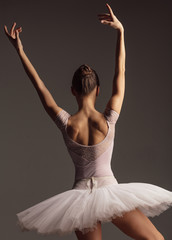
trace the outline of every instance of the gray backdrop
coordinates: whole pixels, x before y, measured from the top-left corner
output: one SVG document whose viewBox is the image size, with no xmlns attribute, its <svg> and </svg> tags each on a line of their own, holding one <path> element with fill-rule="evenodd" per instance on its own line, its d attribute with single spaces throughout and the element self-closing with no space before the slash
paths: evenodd
<svg viewBox="0 0 172 240">
<path fill-rule="evenodd" d="M 103 111 L 110 96 L 114 71 L 116 39 L 116 30 L 101 24 L 97 17 L 98 13 L 107 12 L 106 1 L 101 0 L 91 1 L 74 0 L 70 1 L 23 1 L 1 0 L 0 6 L 0 28 L 1 48 L 0 63 L 1 69 L 0 73 L 1 135 L 1 159 L 0 166 L 1 202 L 0 207 L 1 229 L 0 234 L 1 239 L 25 240 L 52 239 L 61 239 L 58 235 L 42 236 L 38 235 L 34 232 L 21 233 L 16 225 L 16 213 L 48 198 L 71 188 L 73 183 L 74 175 L 74 167 L 63 141 L 61 133 L 45 111 L 34 87 L 26 74 L 15 50 L 5 35 L 3 28 L 5 23 L 9 29 L 15 20 L 18 26 L 22 26 L 23 31 L 20 35 L 25 52 L 50 91 L 58 105 L 73 115 L 77 110 L 77 105 L 75 99 L 70 91 L 71 79 L 74 72 L 81 64 L 86 63 L 95 69 L 100 77 L 101 87 L 96 106 L 99 111 Z M 125 30 L 126 60 L 126 91 L 122 110 L 116 126 L 116 132 L 115 147 L 112 159 L 112 168 L 119 183 L 136 182 L 142 182 L 151 183 L 172 191 L 171 171 L 172 163 L 171 138 L 172 134 L 171 123 L 172 119 L 171 96 L 172 83 L 171 56 L 171 43 L 172 39 L 171 28 L 171 1 L 140 1 L 128 0 L 112 1 L 108 1 L 119 20 L 123 23 Z M 172 238 L 171 222 L 172 217 L 172 208 L 158 216 L 150 219 L 167 240 Z M 105 223 L 102 227 L 103 239 L 113 239 L 124 240 L 131 239 L 110 223 Z M 65 239 L 76 239 L 75 233 L 61 238 Z"/>
</svg>

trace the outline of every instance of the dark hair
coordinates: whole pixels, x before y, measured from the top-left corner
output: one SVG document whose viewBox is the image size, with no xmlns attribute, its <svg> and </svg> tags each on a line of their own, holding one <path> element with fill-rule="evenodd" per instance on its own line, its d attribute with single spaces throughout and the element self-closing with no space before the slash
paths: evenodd
<svg viewBox="0 0 172 240">
<path fill-rule="evenodd" d="M 78 94 L 84 96 L 89 94 L 96 86 L 100 86 L 99 78 L 95 70 L 90 67 L 86 64 L 84 64 L 80 66 L 75 72 L 72 79 L 72 86 L 76 91 Z"/>
</svg>

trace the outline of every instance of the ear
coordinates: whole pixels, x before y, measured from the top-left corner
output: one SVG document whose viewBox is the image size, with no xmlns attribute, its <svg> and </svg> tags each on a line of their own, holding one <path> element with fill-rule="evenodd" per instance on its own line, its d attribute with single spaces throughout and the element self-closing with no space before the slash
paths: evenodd
<svg viewBox="0 0 172 240">
<path fill-rule="evenodd" d="M 96 91 L 96 96 L 98 96 L 100 91 L 100 86 L 97 86 Z"/>
<path fill-rule="evenodd" d="M 75 91 L 71 85 L 71 91 L 74 96 L 76 95 L 75 92 Z"/>
</svg>

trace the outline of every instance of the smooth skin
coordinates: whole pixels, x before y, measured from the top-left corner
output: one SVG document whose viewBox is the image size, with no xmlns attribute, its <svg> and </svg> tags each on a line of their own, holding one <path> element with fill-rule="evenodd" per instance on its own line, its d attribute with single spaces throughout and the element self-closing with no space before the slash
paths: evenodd
<svg viewBox="0 0 172 240">
<path fill-rule="evenodd" d="M 71 92 L 76 98 L 78 105 L 78 112 L 69 118 L 67 129 L 68 133 L 73 140 L 86 145 L 93 145 L 102 141 L 106 135 L 108 130 L 107 125 L 102 113 L 98 112 L 95 108 L 95 102 L 100 90 L 100 87 L 96 87 L 88 96 L 82 97 L 78 96 L 77 92 L 71 87 Z M 116 59 L 115 64 L 115 72 L 112 87 L 112 94 L 106 106 L 114 110 L 120 114 L 121 109 L 124 97 L 125 87 L 125 55 L 124 32 L 123 26 L 114 14 L 110 6 L 107 3 L 108 13 L 98 14 L 99 19 L 102 24 L 108 25 L 117 31 Z M 20 58 L 26 73 L 34 86 L 39 96 L 44 108 L 52 120 L 54 121 L 55 117 L 62 109 L 55 101 L 53 97 L 49 91 L 24 52 L 23 45 L 19 36 L 22 31 L 22 26 L 15 29 L 16 23 L 14 22 L 9 33 L 6 25 L 4 25 L 4 30 L 6 35 L 16 50 Z M 136 240 L 164 240 L 164 238 L 151 222 L 138 208 L 134 210 L 126 213 L 121 217 L 113 218 L 112 223 L 119 228 L 122 232 Z M 101 224 L 100 220 L 97 224 L 97 228 L 92 232 L 83 235 L 81 231 L 75 231 L 78 240 L 102 240 Z"/>
</svg>

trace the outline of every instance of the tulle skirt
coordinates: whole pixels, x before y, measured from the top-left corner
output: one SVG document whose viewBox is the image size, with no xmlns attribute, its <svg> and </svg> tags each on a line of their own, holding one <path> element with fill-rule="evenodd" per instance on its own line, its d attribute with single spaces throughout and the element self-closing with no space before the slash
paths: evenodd
<svg viewBox="0 0 172 240">
<path fill-rule="evenodd" d="M 76 230 L 80 230 L 84 234 L 95 229 L 98 221 L 105 222 L 109 222 L 114 218 L 118 216 L 123 216 L 123 214 L 137 208 L 141 211 L 148 217 L 152 217 L 157 216 L 171 206 L 172 206 L 172 192 L 158 186 L 152 184 L 136 182 L 124 183 L 118 183 L 114 176 L 106 176 L 102 177 L 93 177 L 76 181 L 74 183 L 72 189 L 65 191 L 47 199 L 21 212 L 17 213 L 17 223 L 22 231 L 36 230 L 40 234 L 46 235 L 51 234 L 65 235 L 71 233 Z"/>
</svg>

